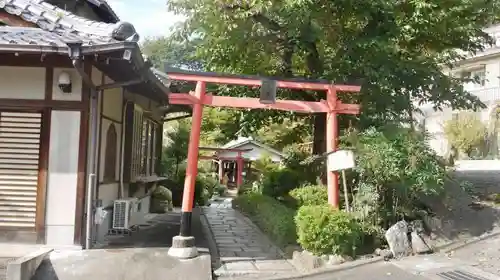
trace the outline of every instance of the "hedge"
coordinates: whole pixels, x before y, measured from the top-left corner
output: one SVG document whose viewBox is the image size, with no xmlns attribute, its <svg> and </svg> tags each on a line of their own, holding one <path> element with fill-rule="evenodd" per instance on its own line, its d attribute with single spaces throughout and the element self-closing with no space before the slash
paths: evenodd
<svg viewBox="0 0 500 280">
<path fill-rule="evenodd" d="M 306 205 L 320 205 L 327 204 L 328 198 L 327 187 L 323 185 L 307 185 L 292 190 L 289 194 L 295 201 L 296 205 L 300 207 Z"/>
<path fill-rule="evenodd" d="M 239 196 L 233 200 L 233 207 L 239 210 L 253 221 L 263 232 L 267 234 L 270 239 L 278 245 L 283 247 L 292 244 L 296 244 L 297 237 L 294 219 L 295 211 L 287 207 L 275 199 L 261 194 L 254 193 L 250 193 Z"/>
<path fill-rule="evenodd" d="M 337 210 L 329 205 L 319 205 L 315 206 L 303 206 L 298 209 L 295 221 L 297 226 L 298 242 L 303 248 L 317 255 L 327 255 L 334 254 L 354 256 L 363 242 L 364 231 L 362 226 L 355 218 L 352 214 Z"/>
</svg>

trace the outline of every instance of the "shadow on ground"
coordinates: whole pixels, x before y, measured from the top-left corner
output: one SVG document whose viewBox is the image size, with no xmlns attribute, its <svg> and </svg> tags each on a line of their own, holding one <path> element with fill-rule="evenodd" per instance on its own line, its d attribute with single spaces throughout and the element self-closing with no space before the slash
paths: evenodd
<svg viewBox="0 0 500 280">
<path fill-rule="evenodd" d="M 455 240 L 464 239 L 479 236 L 492 231 L 497 230 L 500 222 L 500 208 L 492 204 L 486 203 L 481 199 L 488 195 L 496 192 L 500 193 L 500 175 L 498 181 L 492 180 L 491 171 L 469 171 L 466 173 L 454 173 L 453 177 L 459 180 L 465 180 L 474 184 L 473 189 L 466 191 L 455 182 L 448 181 L 445 185 L 445 189 L 446 193 L 445 197 L 435 198 L 427 198 L 423 199 L 425 204 L 429 206 L 434 215 L 429 216 L 424 219 L 426 224 L 433 233 L 444 243 Z M 443 244 L 435 244 L 438 246 Z"/>
<path fill-rule="evenodd" d="M 167 278 L 172 280 L 179 279 L 211 279 L 211 262 L 206 240 L 201 229 L 199 211 L 195 211 L 192 218 L 193 230 L 196 240 L 196 244 L 200 253 L 200 257 L 194 259 L 182 261 L 168 255 L 168 249 L 171 245 L 173 237 L 179 233 L 180 213 L 168 213 L 155 216 L 148 224 L 130 235 L 110 238 L 108 245 L 101 249 L 66 252 L 55 252 L 39 266 L 32 280 L 39 280 L 116 279 L 124 280 L 133 279 L 163 280 Z"/>
</svg>

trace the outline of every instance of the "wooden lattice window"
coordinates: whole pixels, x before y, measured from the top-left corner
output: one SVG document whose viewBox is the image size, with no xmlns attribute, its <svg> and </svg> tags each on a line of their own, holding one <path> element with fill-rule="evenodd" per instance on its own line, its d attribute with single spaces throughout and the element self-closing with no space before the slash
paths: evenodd
<svg viewBox="0 0 500 280">
<path fill-rule="evenodd" d="M 142 154 L 141 161 L 141 174 L 148 176 L 154 174 L 154 168 L 157 156 L 155 156 L 156 150 L 155 144 L 156 142 L 156 134 L 158 125 L 152 119 L 143 118 L 142 129 L 141 156 Z"/>
<path fill-rule="evenodd" d="M 117 145 L 118 139 L 116 129 L 114 124 L 110 124 L 106 134 L 105 156 L 104 165 L 105 163 L 104 170 L 104 181 L 110 182 L 116 180 L 116 167 L 117 149 Z"/>
</svg>

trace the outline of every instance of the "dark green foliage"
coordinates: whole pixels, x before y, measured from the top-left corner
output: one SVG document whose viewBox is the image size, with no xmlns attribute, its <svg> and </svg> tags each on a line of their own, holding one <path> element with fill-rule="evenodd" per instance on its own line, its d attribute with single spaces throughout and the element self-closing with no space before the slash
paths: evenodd
<svg viewBox="0 0 500 280">
<path fill-rule="evenodd" d="M 162 152 L 161 169 L 161 173 L 166 176 L 170 178 L 174 178 L 178 176 L 179 171 L 183 168 L 183 164 L 187 157 L 187 153 L 190 133 L 190 124 L 186 119 L 181 121 L 173 122 L 166 127 L 164 136 L 167 144 L 164 147 Z"/>
<path fill-rule="evenodd" d="M 295 188 L 301 184 L 300 175 L 298 175 L 296 171 L 291 170 L 287 168 L 281 168 L 283 169 L 272 170 L 265 173 L 262 182 L 262 194 L 275 198 L 282 197 L 288 194 L 291 190 Z"/>
<path fill-rule="evenodd" d="M 359 127 L 383 124 L 390 120 L 409 121 L 414 111 L 412 100 L 434 103 L 438 107 L 471 108 L 484 106 L 476 97 L 467 93 L 461 85 L 463 79 L 451 77 L 442 68 L 469 53 L 480 51 L 493 40 L 480 29 L 498 20 L 500 5 L 495 1 L 481 0 L 467 1 L 463 0 L 453 1 L 432 0 L 428 1 L 327 1 L 322 2 L 297 0 L 283 1 L 263 1 L 170 0 L 168 4 L 169 10 L 183 14 L 188 18 L 186 22 L 171 40 L 185 42 L 187 38 L 196 38 L 196 58 L 204 64 L 206 70 L 246 74 L 261 74 L 286 77 L 304 77 L 362 85 L 362 93 L 355 96 L 340 96 L 344 99 L 362 104 L 363 113 L 360 118 Z M 237 119 L 242 130 L 256 130 L 264 125 L 297 116 L 274 111 L 254 110 L 245 113 Z M 312 100 L 324 99 L 324 95 L 317 92 L 280 90 L 277 94 L 282 98 Z M 218 93 L 236 96 L 256 96 L 258 91 L 237 87 L 221 87 Z M 324 140 L 324 121 L 317 121 L 325 116 L 318 116 L 309 125 L 314 127 L 314 142 L 318 144 Z M 344 128 L 350 118 L 341 117 L 341 124 Z M 305 116 L 306 123 L 313 118 Z"/>
<path fill-rule="evenodd" d="M 372 128 L 360 133 L 352 132 L 343 139 L 345 147 L 355 149 L 356 153 L 356 168 L 351 172 L 352 180 L 350 180 L 355 186 L 354 208 L 365 219 L 370 219 L 374 224 L 379 224 L 385 228 L 390 224 L 401 218 L 414 216 L 420 195 L 438 195 L 442 193 L 446 171 L 444 165 L 429 146 L 426 141 L 426 135 L 409 129 L 395 126 L 388 126 L 379 130 Z"/>
<path fill-rule="evenodd" d="M 172 195 L 171 191 L 167 188 L 161 185 L 157 187 L 156 188 L 152 194 L 151 209 L 152 213 L 164 213 L 168 211 L 172 211 L 173 204 L 172 203 Z"/>
<path fill-rule="evenodd" d="M 233 207 L 239 210 L 246 215 L 264 232 L 277 244 L 284 247 L 284 246 L 296 243 L 296 230 L 294 220 L 295 211 L 286 207 L 278 201 L 270 197 L 255 193 L 250 193 L 239 196 L 233 200 Z"/>
</svg>

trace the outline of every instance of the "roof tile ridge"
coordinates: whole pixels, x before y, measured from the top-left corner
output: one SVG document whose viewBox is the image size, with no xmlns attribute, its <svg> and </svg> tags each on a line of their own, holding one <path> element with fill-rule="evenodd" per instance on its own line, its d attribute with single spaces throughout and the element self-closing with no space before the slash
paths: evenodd
<svg viewBox="0 0 500 280">
<path fill-rule="evenodd" d="M 0 8 L 3 8 L 8 13 L 22 17 L 25 20 L 36 24 L 42 29 L 58 33 L 82 33 L 87 35 L 113 39 L 120 41 L 132 41 L 137 42 L 139 38 L 134 26 L 128 22 L 108 23 L 90 20 L 76 15 L 72 13 L 59 8 L 43 0 L 0 0 Z"/>
</svg>

